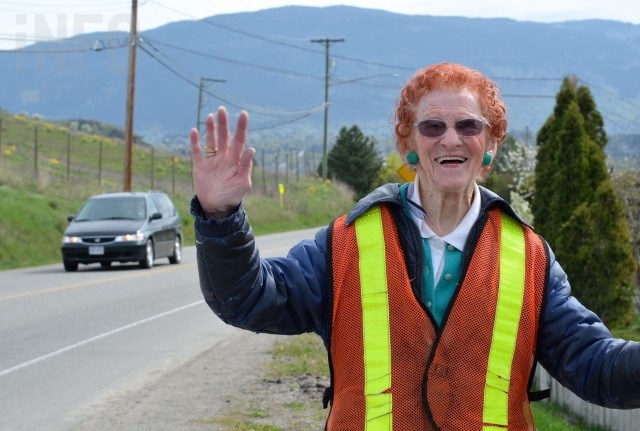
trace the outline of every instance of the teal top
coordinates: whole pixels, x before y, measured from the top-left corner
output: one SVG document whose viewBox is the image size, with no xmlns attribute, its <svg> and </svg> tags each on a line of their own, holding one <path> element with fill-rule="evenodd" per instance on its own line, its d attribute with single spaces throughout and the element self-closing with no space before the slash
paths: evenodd
<svg viewBox="0 0 640 431">
<path fill-rule="evenodd" d="M 431 250 L 429 244 L 428 239 L 422 238 L 423 251 L 424 255 L 423 282 L 423 290 L 421 293 L 421 298 L 429 313 L 432 315 L 438 326 L 441 326 L 444 314 L 459 283 L 462 273 L 462 251 L 457 249 L 452 245 L 445 243 L 444 254 L 444 267 L 442 273 L 436 285 L 434 281 L 434 275 L 432 265 Z M 400 191 L 400 195 L 405 209 L 410 216 L 414 214 L 407 198 L 407 190 L 410 182 L 401 186 Z"/>
</svg>

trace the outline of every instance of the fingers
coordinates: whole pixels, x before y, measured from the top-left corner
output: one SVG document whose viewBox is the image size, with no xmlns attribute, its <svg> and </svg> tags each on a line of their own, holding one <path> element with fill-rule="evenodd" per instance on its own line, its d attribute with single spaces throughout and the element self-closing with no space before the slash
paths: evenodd
<svg viewBox="0 0 640 431">
<path fill-rule="evenodd" d="M 228 117 L 226 109 L 223 105 L 217 109 L 217 146 L 220 152 L 224 154 L 227 150 L 229 145 L 229 134 Z"/>
<path fill-rule="evenodd" d="M 243 152 L 247 138 L 248 120 L 248 112 L 243 110 L 239 115 L 232 143 L 230 140 L 230 136 L 228 114 L 225 107 L 222 106 L 218 108 L 216 115 L 210 113 L 205 120 L 206 130 L 205 145 L 211 149 L 217 149 L 216 154 L 224 155 L 229 152 L 233 160 L 239 160 Z M 200 155 L 201 151 L 199 147 L 199 132 L 194 128 L 191 133 L 192 155 Z"/>
<path fill-rule="evenodd" d="M 248 117 L 247 111 L 243 110 L 239 115 L 237 122 L 235 131 L 233 139 L 233 143 L 230 149 L 232 155 L 234 160 L 238 160 L 243 152 L 245 144 L 247 139 Z"/>
<path fill-rule="evenodd" d="M 215 133 L 216 126 L 215 125 L 215 117 L 211 112 L 207 117 L 205 121 L 206 130 L 205 145 L 211 148 L 217 148 L 216 142 Z"/>
<path fill-rule="evenodd" d="M 199 137 L 199 133 L 197 129 L 196 128 L 192 128 L 190 134 L 190 138 L 192 157 L 195 160 L 199 157 L 200 153 Z"/>
<path fill-rule="evenodd" d="M 249 177 L 251 172 L 253 159 L 256 151 L 253 147 L 249 147 L 244 151 L 240 160 L 238 166 L 237 174 L 241 177 Z"/>
</svg>

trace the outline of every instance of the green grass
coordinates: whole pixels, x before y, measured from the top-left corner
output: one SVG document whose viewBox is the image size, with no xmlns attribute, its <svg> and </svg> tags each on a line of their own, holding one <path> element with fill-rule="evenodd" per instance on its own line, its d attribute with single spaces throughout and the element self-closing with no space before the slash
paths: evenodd
<svg viewBox="0 0 640 431">
<path fill-rule="evenodd" d="M 222 427 L 220 428 L 216 428 L 217 430 L 230 431 L 284 431 L 282 428 L 274 425 L 258 423 L 250 420 L 241 419 L 234 417 L 223 417 L 221 418 L 212 418 L 199 420 L 196 422 L 200 424 L 211 425 L 216 424 Z"/>
<path fill-rule="evenodd" d="M 536 429 L 547 431 L 606 431 L 605 428 L 587 425 L 584 420 L 557 404 L 546 401 L 532 403 L 536 425 Z"/>
<path fill-rule="evenodd" d="M 313 334 L 305 334 L 290 338 L 283 342 L 277 342 L 274 347 L 272 353 L 274 360 L 267 365 L 267 376 L 272 379 L 280 379 L 300 376 L 301 375 L 314 375 L 318 376 L 327 375 L 328 369 L 327 354 L 317 335 Z"/>
<path fill-rule="evenodd" d="M 618 328 L 611 328 L 612 334 L 616 337 L 621 338 L 627 340 L 640 341 L 640 315 L 637 313 L 635 313 L 630 323 L 626 326 Z"/>
<path fill-rule="evenodd" d="M 42 186 L 34 184 L 20 184 L 0 177 L 0 219 L 4 222 L 0 223 L 0 269 L 7 269 L 60 262 L 60 240 L 68 223 L 67 216 L 76 213 L 86 198 L 93 194 L 106 191 L 98 188 L 65 184 Z M 333 218 L 349 209 L 354 204 L 348 193 L 342 191 L 330 184 L 323 184 L 314 179 L 307 179 L 289 192 L 285 200 L 285 205 L 281 207 L 279 199 L 252 194 L 247 198 L 245 205 L 256 235 L 325 225 Z M 189 214 L 189 204 L 192 194 L 169 194 L 182 218 L 183 225 L 184 245 L 194 245 L 193 217 Z M 326 198 L 324 193 L 309 192 L 308 189 L 316 186 L 333 191 L 334 196 L 329 203 L 322 203 Z"/>
</svg>

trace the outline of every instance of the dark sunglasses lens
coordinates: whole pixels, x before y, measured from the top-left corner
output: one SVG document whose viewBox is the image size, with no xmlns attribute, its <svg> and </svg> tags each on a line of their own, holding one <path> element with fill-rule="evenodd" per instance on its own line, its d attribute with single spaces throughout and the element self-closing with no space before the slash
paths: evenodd
<svg viewBox="0 0 640 431">
<path fill-rule="evenodd" d="M 418 123 L 418 129 L 421 134 L 426 137 L 437 137 L 442 135 L 445 133 L 447 126 L 443 121 L 437 120 L 425 120 Z"/>
<path fill-rule="evenodd" d="M 457 132 L 461 135 L 466 136 L 475 136 L 481 133 L 484 125 L 482 121 L 475 119 L 465 119 L 459 121 L 455 123 L 455 128 Z"/>
</svg>

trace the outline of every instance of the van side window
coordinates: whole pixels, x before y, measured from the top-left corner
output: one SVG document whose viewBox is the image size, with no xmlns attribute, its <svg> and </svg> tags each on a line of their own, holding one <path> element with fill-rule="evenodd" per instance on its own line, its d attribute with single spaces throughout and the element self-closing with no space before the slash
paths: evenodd
<svg viewBox="0 0 640 431">
<path fill-rule="evenodd" d="M 175 215 L 175 209 L 170 199 L 167 195 L 158 193 L 153 195 L 152 193 L 151 198 L 158 208 L 159 212 L 162 212 L 163 218 L 167 218 Z"/>
<path fill-rule="evenodd" d="M 157 206 L 153 200 L 154 199 L 150 199 L 146 202 L 148 202 L 148 213 L 149 217 L 155 213 L 159 212 L 162 213 L 162 212 Z M 163 216 L 164 218 L 164 213 Z"/>
</svg>

